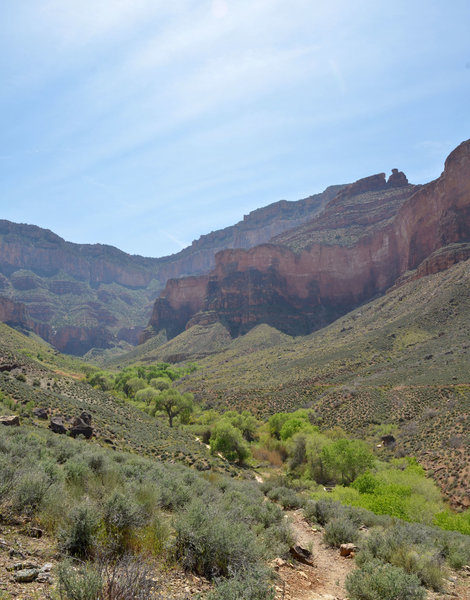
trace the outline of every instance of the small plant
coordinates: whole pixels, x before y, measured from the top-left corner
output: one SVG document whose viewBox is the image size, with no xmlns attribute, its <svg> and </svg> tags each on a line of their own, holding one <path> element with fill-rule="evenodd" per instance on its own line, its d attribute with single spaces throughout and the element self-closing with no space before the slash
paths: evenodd
<svg viewBox="0 0 470 600">
<path fill-rule="evenodd" d="M 84 564 L 79 566 L 74 566 L 70 561 L 65 561 L 59 565 L 58 572 L 58 591 L 60 600 L 98 600 L 102 589 L 102 580 L 100 575 L 96 569 L 92 566 Z"/>
<path fill-rule="evenodd" d="M 68 560 L 60 564 L 58 571 L 59 584 L 58 588 L 60 600 L 148 600 L 154 583 L 149 576 L 149 570 L 146 563 L 131 556 L 127 556 L 118 561 L 112 561 L 105 557 L 93 564 L 80 564 L 76 566 Z"/>
<path fill-rule="evenodd" d="M 302 501 L 298 494 L 294 490 L 284 487 L 275 487 L 267 493 L 268 498 L 274 501 L 279 503 L 284 509 L 297 509 L 302 505 Z"/>
<path fill-rule="evenodd" d="M 361 569 L 356 569 L 346 577 L 346 588 L 351 600 L 423 600 L 426 596 L 426 592 L 415 575 L 410 575 L 404 572 L 401 568 L 375 561 L 370 561 L 364 565 Z"/>
<path fill-rule="evenodd" d="M 217 582 L 216 587 L 208 596 L 208 600 L 273 600 L 275 596 L 273 587 L 269 581 L 267 572 L 261 569 L 257 569 L 241 573 L 232 578 L 222 579 Z"/>
<path fill-rule="evenodd" d="M 86 506 L 78 506 L 71 514 L 68 526 L 61 531 L 59 535 L 59 544 L 62 551 L 72 556 L 83 558 L 87 558 L 92 554 L 95 542 L 95 536 L 97 529 L 97 519 L 94 513 Z"/>
<path fill-rule="evenodd" d="M 324 541 L 330 546 L 337 547 L 344 543 L 352 543 L 356 542 L 359 536 L 358 527 L 348 518 L 343 516 L 330 520 L 326 525 L 323 537 Z"/>
</svg>

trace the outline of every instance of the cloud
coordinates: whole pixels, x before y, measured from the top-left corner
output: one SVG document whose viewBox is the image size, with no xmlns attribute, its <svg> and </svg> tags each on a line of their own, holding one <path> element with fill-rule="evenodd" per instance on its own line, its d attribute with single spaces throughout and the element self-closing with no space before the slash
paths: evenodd
<svg viewBox="0 0 470 600">
<path fill-rule="evenodd" d="M 176 237 L 166 230 L 159 229 L 158 232 L 159 233 L 171 241 L 175 244 L 181 249 L 182 249 L 186 248 L 189 244 L 188 242 L 182 241 Z"/>
</svg>

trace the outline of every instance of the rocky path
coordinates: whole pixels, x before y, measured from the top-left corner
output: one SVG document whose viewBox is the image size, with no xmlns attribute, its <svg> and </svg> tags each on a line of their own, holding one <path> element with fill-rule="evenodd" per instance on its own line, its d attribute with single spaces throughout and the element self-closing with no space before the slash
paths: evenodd
<svg viewBox="0 0 470 600">
<path fill-rule="evenodd" d="M 347 574 L 356 567 L 353 559 L 340 557 L 339 550 L 330 548 L 322 542 L 322 532 L 311 527 L 303 517 L 302 510 L 287 511 L 286 516 L 290 521 L 296 545 L 298 544 L 312 552 L 313 560 L 313 566 L 305 565 L 295 561 L 291 563 L 277 559 L 273 565 L 277 572 L 279 578 L 276 588 L 276 600 L 344 600 L 347 596 L 344 585 Z"/>
</svg>

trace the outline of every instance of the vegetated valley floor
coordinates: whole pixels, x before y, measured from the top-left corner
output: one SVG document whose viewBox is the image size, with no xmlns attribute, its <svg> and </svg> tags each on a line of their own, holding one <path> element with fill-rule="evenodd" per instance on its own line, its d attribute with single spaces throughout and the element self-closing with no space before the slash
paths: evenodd
<svg viewBox="0 0 470 600">
<path fill-rule="evenodd" d="M 398 451 L 416 456 L 434 478 L 455 506 L 466 507 L 470 506 L 470 381 L 469 368 L 470 346 L 470 261 L 465 261 L 437 274 L 408 282 L 345 316 L 324 329 L 301 338 L 277 337 L 275 344 L 271 344 L 272 329 L 262 325 L 234 341 L 224 350 L 199 361 L 200 369 L 185 378 L 180 384 L 208 405 L 250 410 L 261 415 L 307 406 L 314 407 L 322 424 L 329 427 L 340 426 L 354 436 L 379 440 L 382 425 L 392 426 L 398 439 Z"/>
</svg>

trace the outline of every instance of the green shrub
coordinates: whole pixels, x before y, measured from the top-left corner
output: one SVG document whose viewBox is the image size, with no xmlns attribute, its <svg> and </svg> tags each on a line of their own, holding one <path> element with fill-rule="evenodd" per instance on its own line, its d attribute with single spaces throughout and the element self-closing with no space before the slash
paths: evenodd
<svg viewBox="0 0 470 600">
<path fill-rule="evenodd" d="M 353 543 L 357 541 L 359 536 L 359 532 L 357 527 L 348 517 L 343 516 L 341 517 L 333 518 L 326 524 L 323 539 L 329 546 L 338 547 L 344 543 Z"/>
<path fill-rule="evenodd" d="M 58 590 L 60 600 L 99 600 L 102 588 L 102 579 L 95 567 L 85 564 L 75 567 L 69 562 L 63 562 L 59 565 L 58 572 Z"/>
<path fill-rule="evenodd" d="M 210 579 L 240 572 L 248 569 L 256 563 L 263 553 L 257 546 L 253 533 L 244 523 L 230 521 L 228 515 L 197 498 L 181 513 L 175 519 L 176 541 L 175 545 L 176 555 L 182 562 L 184 567 L 198 574 Z"/>
<path fill-rule="evenodd" d="M 447 509 L 435 515 L 434 518 L 433 523 L 446 530 L 458 531 L 458 532 L 466 535 L 470 535 L 470 509 L 462 513 L 454 513 Z"/>
<path fill-rule="evenodd" d="M 120 492 L 114 492 L 105 503 L 103 515 L 103 522 L 105 529 L 106 536 L 104 543 L 110 553 L 114 555 L 121 555 L 129 549 L 134 534 L 134 530 L 144 525 L 145 521 L 144 513 L 142 509 L 134 500 L 130 494 L 125 495 Z"/>
<path fill-rule="evenodd" d="M 228 460 L 242 462 L 249 456 L 249 451 L 242 437 L 241 431 L 234 427 L 228 421 L 221 421 L 216 424 L 210 438 L 210 448 L 212 454 L 220 453 Z"/>
<path fill-rule="evenodd" d="M 48 476 L 41 470 L 36 471 L 30 470 L 20 474 L 14 484 L 13 499 L 13 508 L 17 513 L 25 512 L 32 515 L 40 505 L 51 482 Z"/>
<path fill-rule="evenodd" d="M 284 509 L 295 509 L 299 508 L 302 504 L 302 499 L 296 494 L 294 490 L 283 487 L 275 487 L 267 493 L 268 498 L 279 503 Z"/>
<path fill-rule="evenodd" d="M 96 539 L 96 534 L 98 526 L 98 521 L 96 513 L 87 506 L 83 505 L 79 505 L 71 512 L 68 523 L 59 533 L 59 546 L 62 551 L 72 556 L 80 558 L 87 558 L 93 553 Z"/>
<path fill-rule="evenodd" d="M 344 514 L 344 509 L 340 503 L 332 500 L 327 499 L 325 500 L 319 500 L 315 503 L 315 507 L 311 507 L 311 515 L 315 520 L 319 524 L 324 527 L 332 518 L 337 517 L 342 514 Z"/>
<path fill-rule="evenodd" d="M 58 588 L 60 600 L 147 600 L 151 597 L 151 593 L 154 583 L 149 575 L 149 570 L 145 562 L 132 556 L 126 556 L 118 561 L 104 557 L 98 562 L 94 564 L 80 564 L 76 566 L 69 562 L 64 562 L 59 565 L 58 574 L 59 583 Z"/>
<path fill-rule="evenodd" d="M 89 471 L 87 465 L 83 462 L 72 459 L 68 461 L 64 466 L 64 472 L 66 481 L 70 484 L 79 488 L 83 488 L 89 476 Z"/>
<path fill-rule="evenodd" d="M 470 537 L 454 532 L 445 532 L 440 536 L 441 540 L 441 550 L 442 554 L 447 560 L 450 566 L 455 569 L 460 569 L 464 566 L 470 564 Z"/>
<path fill-rule="evenodd" d="M 416 576 L 405 573 L 401 568 L 375 561 L 370 561 L 361 568 L 353 571 L 346 577 L 346 588 L 351 600 L 424 600 L 426 596 L 426 591 L 420 584 Z"/>
<path fill-rule="evenodd" d="M 269 581 L 269 575 L 266 570 L 256 569 L 243 572 L 231 578 L 219 580 L 216 584 L 215 590 L 211 591 L 208 596 L 207 600 L 273 600 L 275 596 L 273 587 Z"/>
<path fill-rule="evenodd" d="M 377 559 L 401 568 L 408 573 L 416 575 L 423 585 L 438 590 L 442 589 L 443 578 L 442 561 L 442 552 L 439 546 L 439 541 L 437 533 L 424 526 L 417 524 L 398 523 L 383 531 L 372 531 L 365 542 L 363 550 L 357 557 L 358 564 L 364 564 L 371 559 Z"/>
</svg>

